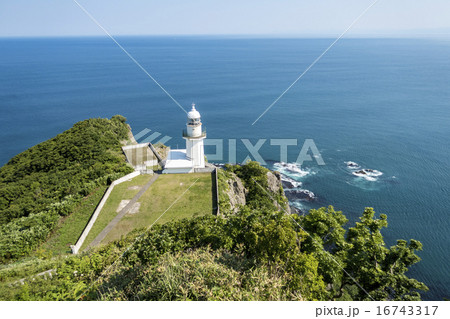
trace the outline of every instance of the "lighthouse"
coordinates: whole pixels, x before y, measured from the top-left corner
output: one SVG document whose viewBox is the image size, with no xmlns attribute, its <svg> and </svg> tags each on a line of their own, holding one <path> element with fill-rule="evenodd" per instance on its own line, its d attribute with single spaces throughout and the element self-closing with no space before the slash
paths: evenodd
<svg viewBox="0 0 450 319">
<path fill-rule="evenodd" d="M 188 119 L 186 126 L 187 126 L 186 130 L 183 130 L 183 137 L 186 141 L 186 158 L 192 161 L 194 168 L 205 168 L 204 144 L 204 140 L 206 137 L 206 132 L 202 129 L 202 125 L 200 113 L 196 109 L 194 104 L 192 104 L 192 108 L 187 114 Z"/>
<path fill-rule="evenodd" d="M 204 172 L 206 168 L 204 149 L 204 140 L 206 137 L 206 133 L 202 126 L 200 113 L 195 109 L 195 104 L 192 104 L 192 109 L 187 114 L 187 120 L 186 127 L 183 131 L 182 135 L 186 142 L 186 149 L 171 149 L 168 154 L 167 158 L 163 163 L 163 173 L 183 173 Z"/>
</svg>

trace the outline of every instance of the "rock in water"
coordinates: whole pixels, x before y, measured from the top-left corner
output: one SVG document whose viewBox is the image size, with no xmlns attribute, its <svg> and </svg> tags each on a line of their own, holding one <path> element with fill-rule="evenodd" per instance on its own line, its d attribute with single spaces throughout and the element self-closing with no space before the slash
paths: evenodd
<svg viewBox="0 0 450 319">
<path fill-rule="evenodd" d="M 288 190 L 285 192 L 286 196 L 290 201 L 301 200 L 310 201 L 314 201 L 315 199 L 315 194 L 312 192 L 308 190 L 302 189 L 296 189 L 294 190 Z"/>
<path fill-rule="evenodd" d="M 286 189 L 290 189 L 295 188 L 294 184 L 290 181 L 286 180 L 283 180 L 282 183 L 283 188 Z"/>
<path fill-rule="evenodd" d="M 348 161 L 347 163 L 346 161 L 347 167 L 351 168 L 356 169 L 360 167 L 357 163 L 350 161 Z"/>
<path fill-rule="evenodd" d="M 296 188 L 301 186 L 302 184 L 302 183 L 291 178 L 287 176 L 281 175 L 281 180 L 283 188 L 288 189 Z"/>
<path fill-rule="evenodd" d="M 298 208 L 294 206 L 290 205 L 289 208 L 290 206 L 290 210 L 292 214 L 303 215 L 305 214 L 305 212 Z"/>
</svg>

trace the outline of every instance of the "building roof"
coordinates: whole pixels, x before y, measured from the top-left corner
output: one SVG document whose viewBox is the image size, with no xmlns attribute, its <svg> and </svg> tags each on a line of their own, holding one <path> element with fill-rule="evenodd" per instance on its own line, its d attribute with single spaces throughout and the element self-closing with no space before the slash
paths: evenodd
<svg viewBox="0 0 450 319">
<path fill-rule="evenodd" d="M 192 168 L 194 165 L 192 161 L 187 159 L 186 154 L 186 149 L 173 149 L 175 150 L 170 150 L 166 161 L 164 167 L 165 169 L 169 168 Z"/>
</svg>

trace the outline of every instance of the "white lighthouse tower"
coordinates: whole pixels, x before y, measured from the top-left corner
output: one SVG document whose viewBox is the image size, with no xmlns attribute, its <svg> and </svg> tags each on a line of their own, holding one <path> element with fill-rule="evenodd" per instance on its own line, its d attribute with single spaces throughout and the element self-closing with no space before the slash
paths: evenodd
<svg viewBox="0 0 450 319">
<path fill-rule="evenodd" d="M 205 168 L 204 144 L 204 140 L 206 137 L 206 132 L 202 128 L 201 117 L 199 112 L 195 108 L 195 104 L 192 104 L 192 108 L 187 115 L 188 119 L 187 124 L 187 129 L 183 131 L 183 137 L 186 141 L 186 158 L 192 161 L 194 168 Z"/>
<path fill-rule="evenodd" d="M 183 130 L 183 137 L 186 141 L 186 149 L 174 149 L 170 150 L 166 159 L 163 164 L 163 173 L 190 173 L 202 171 L 205 167 L 204 140 L 206 137 L 206 133 L 202 128 L 200 113 L 195 108 L 195 104 L 193 104 L 191 111 L 187 113 L 188 120 L 186 129 Z"/>
</svg>

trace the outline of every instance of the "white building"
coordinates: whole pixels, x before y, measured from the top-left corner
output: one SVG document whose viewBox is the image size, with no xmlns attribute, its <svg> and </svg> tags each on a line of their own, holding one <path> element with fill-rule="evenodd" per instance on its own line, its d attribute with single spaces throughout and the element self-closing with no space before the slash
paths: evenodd
<svg viewBox="0 0 450 319">
<path fill-rule="evenodd" d="M 178 149 L 170 150 L 164 165 L 163 173 L 189 173 L 194 172 L 199 169 L 205 169 L 204 140 L 206 137 L 206 132 L 202 130 L 202 126 L 200 113 L 195 108 L 195 104 L 193 104 L 191 110 L 187 115 L 188 119 L 187 123 L 187 127 L 183 132 L 183 137 L 186 141 L 186 149 Z"/>
</svg>

